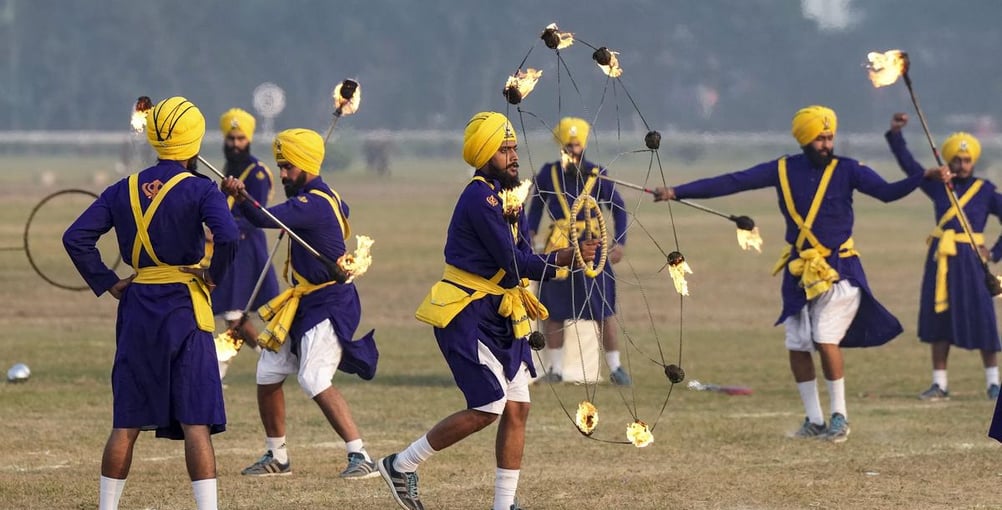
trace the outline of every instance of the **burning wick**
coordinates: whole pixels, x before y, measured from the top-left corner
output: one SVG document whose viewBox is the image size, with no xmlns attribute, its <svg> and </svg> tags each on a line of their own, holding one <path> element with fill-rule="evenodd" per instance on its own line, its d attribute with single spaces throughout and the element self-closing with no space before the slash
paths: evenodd
<svg viewBox="0 0 1002 510">
<path fill-rule="evenodd" d="M 356 112 L 360 104 L 361 96 L 359 82 L 350 79 L 346 79 L 337 85 L 332 93 L 334 104 L 334 114 L 337 116 L 346 115 L 350 115 Z"/>
<path fill-rule="evenodd" d="M 636 420 L 635 422 L 628 425 L 627 432 L 627 437 L 630 442 L 640 449 L 651 444 L 654 440 L 653 435 L 650 431 L 646 423 L 640 420 Z"/>
<path fill-rule="evenodd" d="M 870 79 L 874 87 L 882 87 L 891 85 L 897 81 L 897 79 L 907 72 L 909 67 L 909 60 L 907 54 L 899 50 L 890 50 L 883 53 L 875 52 L 870 52 L 867 56 L 868 62 L 867 67 Z"/>
<path fill-rule="evenodd" d="M 137 133 L 142 133 L 145 129 L 147 112 L 153 108 L 152 100 L 147 96 L 142 96 L 138 98 L 130 121 L 133 131 Z"/>
<path fill-rule="evenodd" d="M 668 270 L 677 292 L 681 295 L 685 296 L 689 295 L 687 283 L 685 276 L 687 274 L 692 274 L 693 272 L 682 254 L 676 250 L 667 255 Z"/>
<path fill-rule="evenodd" d="M 508 77 L 502 93 L 508 102 L 513 105 L 517 105 L 526 97 L 531 93 L 543 72 L 532 68 L 528 68 L 524 71 L 520 69 L 514 74 Z"/>
<path fill-rule="evenodd" d="M 622 69 L 619 65 L 618 58 L 617 59 L 618 52 L 614 52 L 603 46 L 599 48 L 593 53 L 592 57 L 606 75 L 613 78 L 617 78 L 622 75 Z"/>
<path fill-rule="evenodd" d="M 540 37 L 548 48 L 558 50 L 571 46 L 574 42 L 573 34 L 566 32 L 561 32 L 556 24 L 557 23 L 552 23 L 545 28 Z"/>
<path fill-rule="evenodd" d="M 587 436 L 590 436 L 594 431 L 597 426 L 598 420 L 598 412 L 596 407 L 591 403 L 587 401 L 582 401 L 579 405 L 576 414 L 575 423 L 580 431 Z"/>
</svg>

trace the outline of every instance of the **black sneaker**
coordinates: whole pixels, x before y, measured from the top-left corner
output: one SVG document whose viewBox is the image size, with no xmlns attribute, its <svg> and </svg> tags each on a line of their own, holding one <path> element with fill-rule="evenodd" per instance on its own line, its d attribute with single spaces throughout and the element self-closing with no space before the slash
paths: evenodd
<svg viewBox="0 0 1002 510">
<path fill-rule="evenodd" d="M 935 382 L 930 388 L 919 395 L 919 399 L 927 401 L 940 401 L 949 400 L 949 392 L 938 385 Z"/>
<path fill-rule="evenodd" d="M 421 503 L 418 492 L 418 475 L 414 472 L 407 473 L 398 471 L 393 468 L 393 462 L 398 454 L 393 454 L 384 457 L 378 461 L 378 469 L 380 473 L 390 489 L 394 499 L 400 507 L 406 510 L 424 510 L 423 504 Z"/>
</svg>

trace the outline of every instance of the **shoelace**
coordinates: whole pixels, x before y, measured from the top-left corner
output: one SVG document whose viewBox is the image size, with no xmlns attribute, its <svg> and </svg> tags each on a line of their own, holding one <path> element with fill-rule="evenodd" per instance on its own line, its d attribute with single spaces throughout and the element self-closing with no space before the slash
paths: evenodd
<svg viewBox="0 0 1002 510">
<path fill-rule="evenodd" d="M 403 473 L 407 486 L 407 491 L 409 496 L 414 499 L 418 499 L 418 489 L 417 487 L 418 477 L 416 473 Z"/>
</svg>

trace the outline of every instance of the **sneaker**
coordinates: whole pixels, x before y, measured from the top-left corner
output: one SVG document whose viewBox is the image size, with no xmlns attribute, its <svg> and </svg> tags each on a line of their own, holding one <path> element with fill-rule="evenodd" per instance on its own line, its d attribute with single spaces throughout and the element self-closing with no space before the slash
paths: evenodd
<svg viewBox="0 0 1002 510">
<path fill-rule="evenodd" d="M 610 373 L 610 380 L 614 385 L 623 386 L 631 386 L 632 380 L 630 376 L 625 371 L 621 365 L 620 367 Z"/>
<path fill-rule="evenodd" d="M 375 477 L 379 475 L 378 469 L 375 462 L 366 459 L 364 454 L 357 452 L 350 452 L 348 455 L 348 464 L 345 470 L 340 473 L 340 477 L 346 479 L 366 479 Z"/>
<path fill-rule="evenodd" d="M 275 459 L 271 450 L 268 450 L 262 457 L 253 464 L 241 471 L 241 475 L 254 476 L 280 476 L 291 475 L 291 462 L 281 463 Z"/>
<path fill-rule="evenodd" d="M 840 413 L 834 413 L 831 417 L 828 428 L 827 439 L 832 442 L 837 443 L 845 442 L 850 432 L 850 428 L 846 417 Z"/>
<path fill-rule="evenodd" d="M 919 395 L 919 399 L 927 401 L 934 401 L 949 400 L 949 392 L 946 390 L 941 388 L 938 384 L 934 383 L 931 387 Z"/>
<path fill-rule="evenodd" d="M 546 382 L 551 383 L 562 383 L 562 376 L 560 373 L 552 372 L 547 372 L 541 379 Z"/>
<path fill-rule="evenodd" d="M 810 421 L 809 418 L 805 418 L 803 425 L 795 432 L 793 437 L 798 438 L 810 439 L 811 438 L 820 438 L 826 436 L 828 433 L 828 427 L 824 424 L 815 424 Z"/>
<path fill-rule="evenodd" d="M 378 461 L 378 468 L 379 472 L 389 487 L 394 499 L 400 507 L 406 510 L 424 510 L 423 504 L 421 503 L 418 492 L 418 475 L 414 472 L 406 473 L 397 471 L 392 467 L 397 454 L 393 454 L 384 457 Z"/>
<path fill-rule="evenodd" d="M 986 391 L 988 399 L 993 400 L 998 400 L 1000 392 L 1000 384 L 993 384 L 988 387 Z"/>
</svg>

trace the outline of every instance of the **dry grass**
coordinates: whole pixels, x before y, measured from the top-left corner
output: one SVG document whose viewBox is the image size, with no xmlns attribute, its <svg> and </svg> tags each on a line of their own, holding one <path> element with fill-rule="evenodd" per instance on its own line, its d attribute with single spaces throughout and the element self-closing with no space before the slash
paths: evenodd
<svg viewBox="0 0 1002 510">
<path fill-rule="evenodd" d="M 732 228 L 722 220 L 674 205 L 681 246 L 694 269 L 683 316 L 684 365 L 689 379 L 754 387 L 753 397 L 734 397 L 676 389 L 655 431 L 656 442 L 647 449 L 589 441 L 577 434 L 551 390 L 536 386 L 519 496 L 525 507 L 534 509 L 607 508 L 1002 508 L 996 489 L 1002 475 L 999 446 L 985 436 L 993 405 L 983 397 L 983 378 L 977 355 L 956 351 L 951 363 L 952 402 L 929 405 L 914 398 L 928 383 L 928 350 L 913 338 L 923 236 L 930 226 L 929 206 L 920 194 L 888 207 L 861 196 L 857 201 L 857 243 L 877 295 L 906 325 L 906 334 L 883 349 L 847 352 L 849 408 L 854 434 L 842 445 L 788 439 L 803 417 L 788 369 L 780 330 L 771 326 L 778 311 L 778 281 L 768 275 L 781 242 L 781 226 L 771 190 L 715 200 L 711 206 L 755 217 L 766 240 L 766 255 L 739 252 Z M 113 352 L 115 301 L 53 289 L 34 275 L 19 252 L 1 252 L 0 366 L 26 361 L 35 373 L 26 385 L 0 385 L 4 461 L 0 462 L 0 508 L 96 508 L 99 457 L 111 420 L 110 368 Z M 413 320 L 413 311 L 430 284 L 440 276 L 445 226 L 465 177 L 458 163 L 415 162 L 384 181 L 359 174 L 335 174 L 331 179 L 352 206 L 353 231 L 373 236 L 376 263 L 358 283 L 364 304 L 363 328 L 375 327 L 382 356 L 379 375 L 368 383 L 339 374 L 334 380 L 348 398 L 373 455 L 400 450 L 439 419 L 463 406 L 428 327 Z M 343 444 L 293 382 L 288 387 L 289 441 L 296 475 L 279 479 L 245 479 L 237 473 L 261 453 L 263 442 L 254 396 L 254 356 L 245 352 L 233 362 L 226 392 L 230 430 L 215 438 L 223 508 L 394 508 L 381 480 L 346 482 L 336 478 L 344 463 Z M 666 359 L 677 362 L 679 302 L 664 276 L 655 273 L 664 258 L 636 228 L 627 255 L 636 272 L 620 264 L 622 322 L 644 354 L 660 357 L 648 323 L 651 309 Z M 489 508 L 493 483 L 493 428 L 433 457 L 421 470 L 423 498 L 429 508 Z M 122 503 L 124 508 L 192 508 L 180 444 L 142 436 Z M 32 179 L 38 167 L 59 168 L 56 187 L 92 187 L 91 176 L 110 162 L 20 158 L 0 180 L 0 246 L 17 246 L 28 210 L 47 192 Z M 635 404 L 641 420 L 655 421 L 667 386 L 659 368 L 633 348 L 628 357 L 637 385 L 622 395 L 608 385 L 599 386 L 595 401 L 602 413 L 597 437 L 620 440 L 630 416 L 623 402 Z M 665 249 L 674 249 L 666 207 L 643 202 L 638 217 Z M 583 387 L 563 386 L 556 391 L 570 411 L 586 395 Z M 643 168 L 622 164 L 619 176 L 641 181 Z M 46 252 L 54 266 L 63 263 L 57 239 Z M 678 181 L 692 178 L 693 169 L 671 168 Z M 728 169 L 711 161 L 704 174 Z"/>
</svg>

